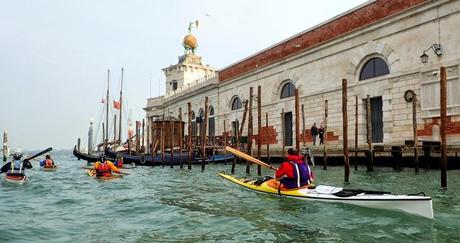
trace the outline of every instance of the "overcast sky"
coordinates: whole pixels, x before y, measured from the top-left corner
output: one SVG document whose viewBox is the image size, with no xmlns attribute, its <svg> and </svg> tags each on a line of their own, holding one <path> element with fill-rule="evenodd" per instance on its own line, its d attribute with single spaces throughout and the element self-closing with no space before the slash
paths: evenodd
<svg viewBox="0 0 460 243">
<path fill-rule="evenodd" d="M 80 136 L 85 147 L 90 117 L 99 122 L 101 109 L 101 98 L 106 95 L 107 69 L 111 70 L 111 94 L 118 98 L 120 82 L 120 68 L 125 67 L 124 99 L 131 110 L 133 120 L 141 120 L 145 115 L 143 108 L 148 97 L 164 94 L 164 77 L 161 69 L 177 62 L 177 57 L 183 54 L 182 39 L 187 32 L 188 23 L 196 19 L 200 21 L 199 28 L 192 31 L 197 38 L 199 46 L 197 53 L 203 57 L 203 62 L 220 69 L 276 43 L 366 2 L 365 0 L 324 0 L 320 1 L 304 0 L 280 0 L 184 1 L 139 1 L 135 0 L 115 1 L 76 0 L 72 1 L 48 0 L 0 0 L 0 130 L 8 130 L 10 147 L 26 150 L 41 149 L 51 146 L 55 148 L 71 149 Z"/>
</svg>

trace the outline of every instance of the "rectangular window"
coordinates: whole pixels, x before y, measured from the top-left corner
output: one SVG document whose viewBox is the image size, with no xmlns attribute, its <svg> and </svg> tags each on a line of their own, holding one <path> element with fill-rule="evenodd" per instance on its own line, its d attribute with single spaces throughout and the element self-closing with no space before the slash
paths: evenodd
<svg viewBox="0 0 460 243">
<path fill-rule="evenodd" d="M 439 117 L 440 115 L 440 75 L 439 70 L 432 70 L 422 74 L 421 85 L 420 98 L 422 114 L 422 118 Z M 460 113 L 460 91 L 460 83 L 458 73 L 458 66 L 447 67 L 447 115 L 459 115 Z"/>
</svg>

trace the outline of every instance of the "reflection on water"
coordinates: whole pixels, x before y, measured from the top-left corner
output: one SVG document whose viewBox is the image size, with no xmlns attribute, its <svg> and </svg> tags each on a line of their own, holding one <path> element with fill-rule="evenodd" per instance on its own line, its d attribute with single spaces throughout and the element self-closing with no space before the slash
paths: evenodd
<svg viewBox="0 0 460 243">
<path fill-rule="evenodd" d="M 422 191 L 433 198 L 435 219 L 431 220 L 397 212 L 364 208 L 348 205 L 297 200 L 256 193 L 240 188 L 219 178 L 215 173 L 230 170 L 230 165 L 209 165 L 203 173 L 198 166 L 191 170 L 165 167 L 139 167 L 128 171 L 132 174 L 122 179 L 102 182 L 87 176 L 81 166 L 84 162 L 60 157 L 61 168 L 55 173 L 45 173 L 36 167 L 28 172 L 30 182 L 24 186 L 11 185 L 5 182 L 0 183 L 0 201 L 2 205 L 0 220 L 0 242 L 137 242 L 170 241 L 272 241 L 366 242 L 387 241 L 393 242 L 416 241 L 445 242 L 460 238 L 460 171 L 448 171 L 448 191 L 439 190 L 439 171 L 422 171 L 416 176 L 411 168 L 398 173 L 386 168 L 376 168 L 376 172 L 366 172 L 364 167 L 350 175 L 351 184 L 343 185 L 343 167 L 329 167 L 327 171 L 315 168 L 318 184 L 391 191 L 404 194 Z M 237 174 L 243 177 L 246 166 L 238 165 Z M 263 171 L 268 174 L 273 172 Z"/>
</svg>

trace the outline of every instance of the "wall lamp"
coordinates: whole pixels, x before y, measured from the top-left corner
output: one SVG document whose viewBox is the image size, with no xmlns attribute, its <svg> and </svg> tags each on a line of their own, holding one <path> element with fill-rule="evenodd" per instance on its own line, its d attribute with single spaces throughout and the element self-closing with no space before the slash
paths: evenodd
<svg viewBox="0 0 460 243">
<path fill-rule="evenodd" d="M 422 63 L 424 64 L 428 63 L 428 60 L 429 56 L 425 53 L 431 49 L 437 56 L 441 56 L 442 54 L 442 49 L 440 44 L 434 44 L 430 46 L 430 47 L 423 51 L 423 53 L 420 57 Z"/>
</svg>

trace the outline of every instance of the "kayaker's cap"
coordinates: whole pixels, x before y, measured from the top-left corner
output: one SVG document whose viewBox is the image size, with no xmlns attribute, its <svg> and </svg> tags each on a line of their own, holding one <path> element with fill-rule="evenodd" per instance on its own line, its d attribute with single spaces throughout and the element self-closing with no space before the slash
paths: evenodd
<svg viewBox="0 0 460 243">
<path fill-rule="evenodd" d="M 22 153 L 15 153 L 14 152 L 13 157 L 15 160 L 20 160 L 22 156 Z"/>
</svg>

